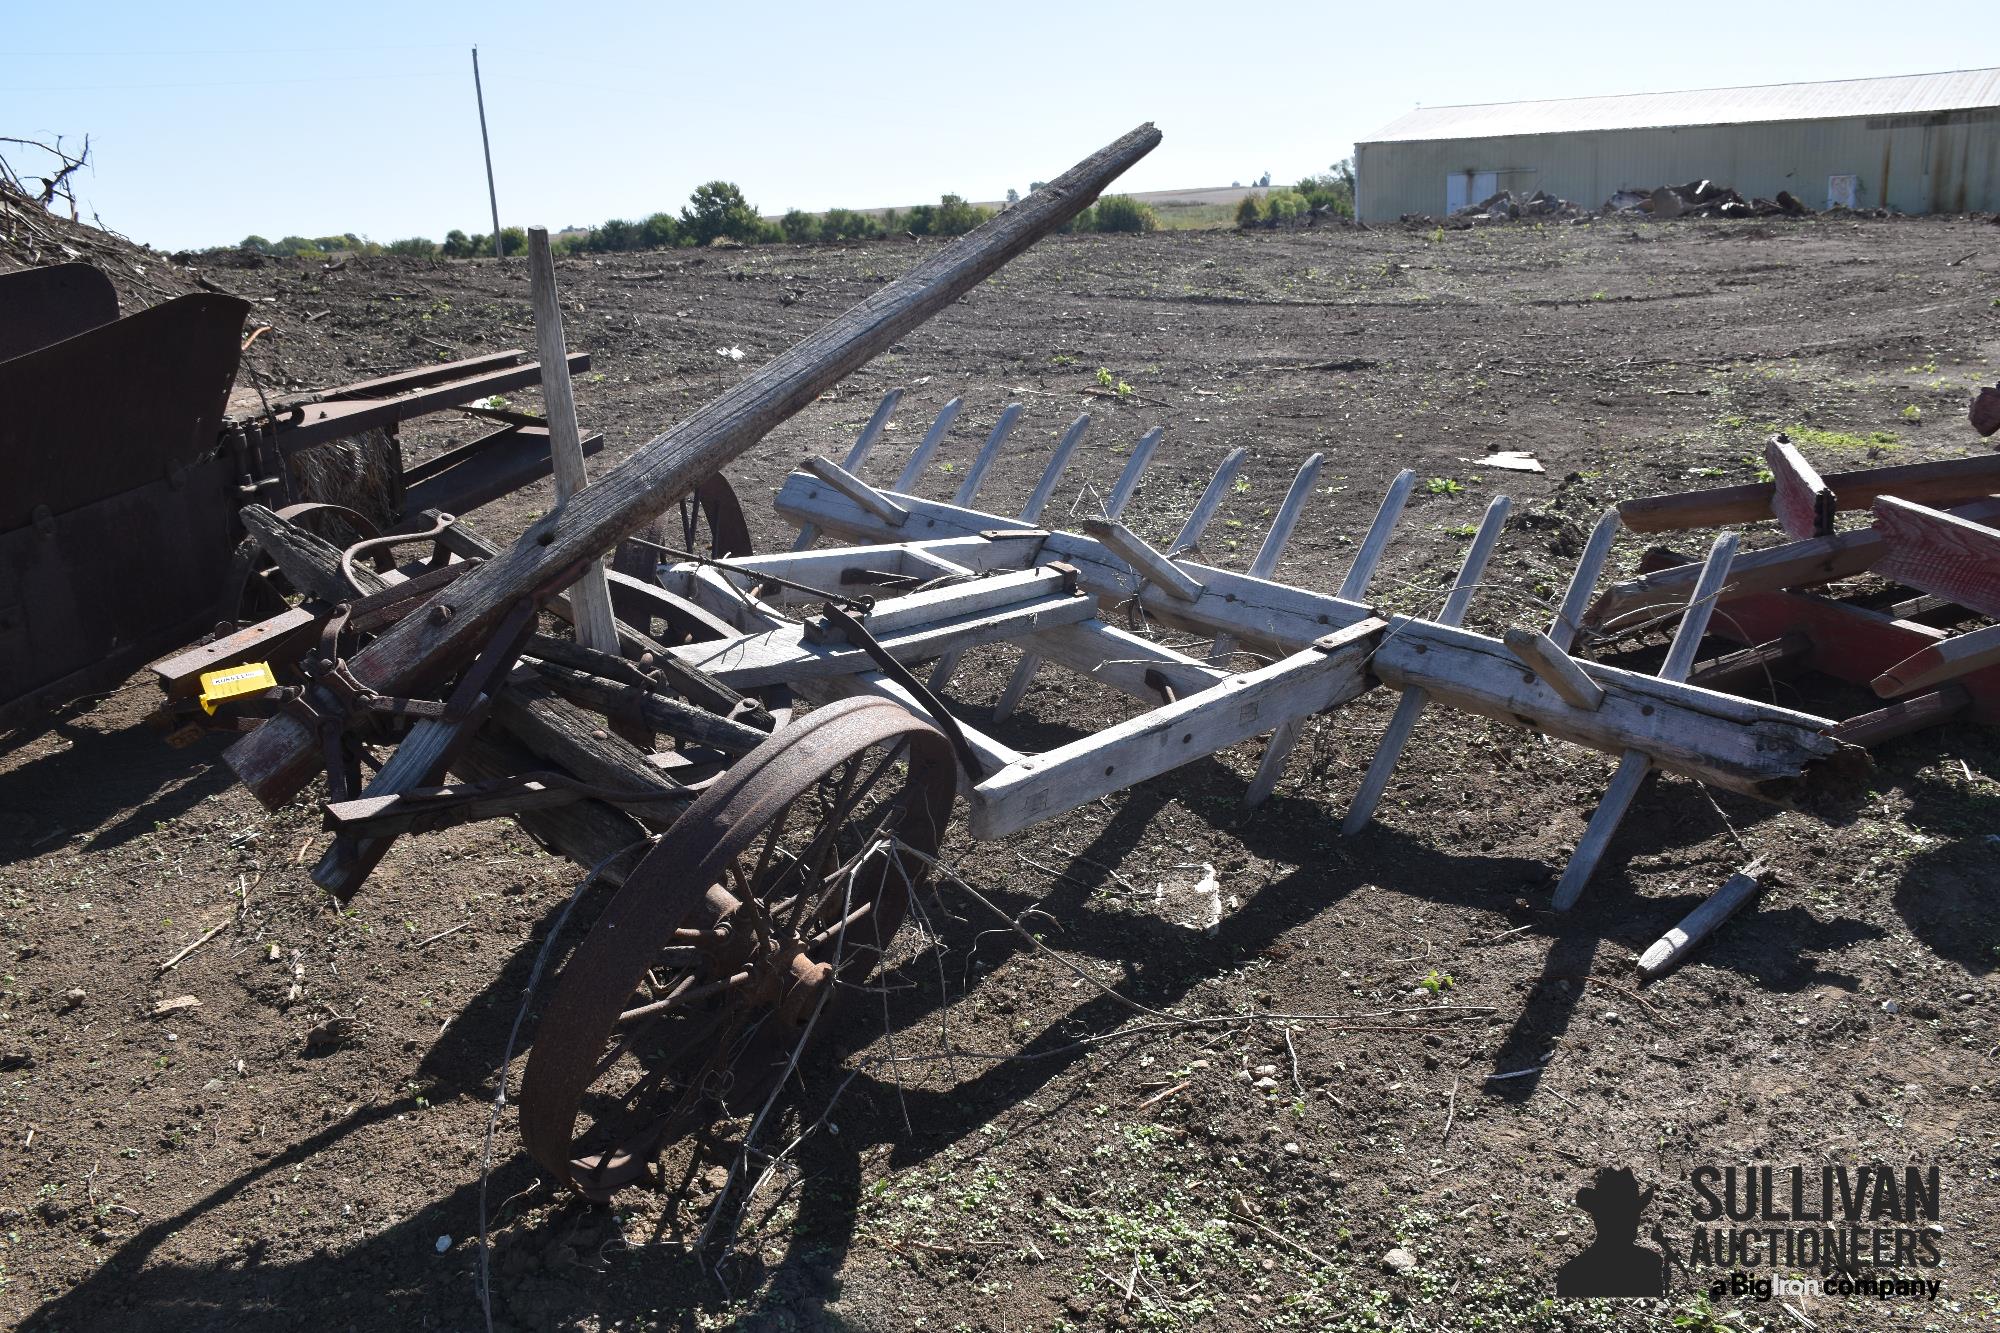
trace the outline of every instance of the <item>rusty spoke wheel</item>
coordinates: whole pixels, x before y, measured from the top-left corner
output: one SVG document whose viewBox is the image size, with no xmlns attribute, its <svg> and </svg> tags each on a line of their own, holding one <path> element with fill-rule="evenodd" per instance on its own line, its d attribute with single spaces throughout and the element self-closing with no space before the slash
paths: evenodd
<svg viewBox="0 0 2000 1333">
<path fill-rule="evenodd" d="M 928 868 L 910 849 L 935 855 L 955 795 L 955 766 L 949 744 L 935 728 L 887 699 L 856 698 L 820 709 L 774 736 L 718 777 L 636 867 L 558 977 L 536 1034 L 521 1089 L 522 1130 L 529 1152 L 543 1167 L 586 1197 L 600 1200 L 643 1175 L 664 1146 L 721 1118 L 753 1113 L 785 1073 L 834 998 L 834 981 L 861 982 L 873 971 L 905 916 L 911 890 Z"/>
</svg>

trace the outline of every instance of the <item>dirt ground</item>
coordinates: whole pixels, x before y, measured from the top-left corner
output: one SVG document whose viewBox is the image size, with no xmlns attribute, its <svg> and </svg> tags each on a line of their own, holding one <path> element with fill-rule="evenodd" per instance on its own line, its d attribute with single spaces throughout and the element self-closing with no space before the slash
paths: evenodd
<svg viewBox="0 0 2000 1333">
<path fill-rule="evenodd" d="M 1549 892 L 1616 759 L 1435 708 L 1426 717 L 1370 830 L 1343 840 L 1337 826 L 1395 701 L 1382 689 L 1310 727 L 1275 798 L 1252 813 L 1239 800 L 1262 747 L 1246 744 L 996 844 L 949 839 L 958 876 L 1045 941 L 1039 949 L 951 883 L 907 934 L 881 1008 L 842 1013 L 758 1149 L 783 1155 L 718 1263 L 688 1255 L 716 1185 L 704 1174 L 686 1208 L 639 1189 L 603 1210 L 550 1194 L 502 1114 L 485 1191 L 480 1172 L 497 1068 L 535 957 L 578 875 L 504 821 L 402 840 L 349 911 L 335 910 L 305 876 L 322 841 L 313 796 L 269 815 L 231 780 L 216 743 L 172 751 L 140 723 L 154 691 L 143 677 L 0 744 L 0 1320 L 29 1330 L 479 1329 L 479 1217 L 491 1216 L 494 1329 L 1252 1329 L 1973 1329 L 2000 1316 L 1994 963 L 2000 954 L 2000 746 L 1991 732 L 1954 726 L 1883 747 L 1866 789 L 1836 811 L 1789 812 L 1664 778 L 1645 789 L 1578 910 L 1554 915 Z M 1169 429 L 1130 522 L 1165 541 L 1227 449 L 1250 456 L 1203 549 L 1213 563 L 1243 568 L 1303 457 L 1328 460 L 1278 577 L 1330 590 L 1398 468 L 1423 479 L 1373 592 L 1387 608 L 1433 613 L 1484 505 L 1504 491 L 1516 507 L 1468 623 L 1486 631 L 1545 620 L 1593 519 L 1616 498 L 1752 478 L 1769 427 L 1810 427 L 1808 457 L 1827 469 L 1948 457 L 1981 449 L 1963 405 L 2000 359 L 2000 226 L 1941 220 L 1062 237 L 1043 243 L 731 467 L 762 547 L 789 544 L 767 496 L 801 456 L 840 453 L 888 386 L 909 391 L 867 474 L 886 482 L 949 396 L 967 405 L 924 490 L 945 497 L 1006 402 L 1029 415 L 982 493 L 1002 513 L 1024 500 L 1057 433 L 1081 409 L 1095 420 L 1049 518 L 1104 490 L 1146 427 Z M 1657 1193 L 1644 1224 L 1684 1255 L 1699 1165 L 1936 1165 L 1941 1181 L 1936 1299 L 1719 1297 L 1678 1267 L 1664 1302 L 1558 1302 L 1552 1276 L 1592 1235 L 1572 1196 L 1602 1167 L 1626 1166 Z M 611 462 L 916 260 L 912 245 L 634 254 L 561 264 L 571 342 L 595 357 L 577 395 Z M 278 325 L 248 355 L 268 389 L 305 388 L 532 341 L 522 264 L 355 262 L 206 270 Z M 1769 862 L 1768 890 L 1683 971 L 1641 991 L 1633 957 L 1754 855 Z M 1090 684 L 1046 670 L 1000 739 L 1041 749 L 1115 716 Z M 970 656 L 953 693 L 979 722 L 1014 664 L 1009 648 Z M 1774 681 L 1777 702 L 1843 717 L 1870 706 L 1854 688 Z M 532 492 L 472 518 L 507 538 L 550 501 Z M 475 428 L 442 417 L 407 434 L 413 459 Z M 1546 475 L 1480 470 L 1491 448 L 1533 450 Z M 348 1041 L 308 1051 L 306 1031 L 334 1013 L 356 1019 Z M 1204 934 L 1194 885 L 1213 866 L 1221 925 Z M 215 925 L 222 930 L 167 974 L 160 965 Z M 1657 663 L 1659 640 L 1608 649 Z M 186 284 L 158 255 L 146 283 Z"/>
</svg>

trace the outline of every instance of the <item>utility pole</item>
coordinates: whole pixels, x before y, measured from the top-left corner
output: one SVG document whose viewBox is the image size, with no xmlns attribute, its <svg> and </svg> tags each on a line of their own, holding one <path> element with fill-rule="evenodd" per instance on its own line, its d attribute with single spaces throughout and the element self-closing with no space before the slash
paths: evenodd
<svg viewBox="0 0 2000 1333">
<path fill-rule="evenodd" d="M 483 91 L 481 85 L 477 49 L 476 44 L 472 49 L 472 62 L 475 79 L 475 94 L 477 102 L 493 223 L 493 239 L 496 257 L 504 260 L 504 244 L 497 206 L 497 193 L 495 188 L 489 140 L 483 102 Z"/>
</svg>

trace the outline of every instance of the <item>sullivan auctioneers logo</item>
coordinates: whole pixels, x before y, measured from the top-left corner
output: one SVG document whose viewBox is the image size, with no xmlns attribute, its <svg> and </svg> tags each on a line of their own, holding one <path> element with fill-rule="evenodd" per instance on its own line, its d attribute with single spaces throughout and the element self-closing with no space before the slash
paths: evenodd
<svg viewBox="0 0 2000 1333">
<path fill-rule="evenodd" d="M 1676 1247 L 1656 1221 L 1648 1233 L 1658 1248 L 1641 1243 L 1638 1230 L 1655 1190 L 1642 1190 L 1629 1168 L 1599 1169 L 1592 1184 L 1577 1190 L 1575 1202 L 1594 1222 L 1596 1234 L 1589 1246 L 1562 1265 L 1555 1280 L 1559 1297 L 1657 1298 L 1667 1293 L 1671 1268 L 1680 1268 L 1712 1297 L 1850 1297 L 1935 1300 L 1942 1281 L 1926 1275 L 1943 1262 L 1938 1242 L 1939 1168 L 1891 1168 L 1886 1165 L 1786 1167 L 1760 1165 L 1697 1167 L 1686 1177 L 1695 1197 L 1692 1234 Z"/>
</svg>

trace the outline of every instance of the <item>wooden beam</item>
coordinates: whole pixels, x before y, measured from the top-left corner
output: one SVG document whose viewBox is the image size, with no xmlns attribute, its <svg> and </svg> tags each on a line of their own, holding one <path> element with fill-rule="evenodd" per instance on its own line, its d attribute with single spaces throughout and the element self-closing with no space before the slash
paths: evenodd
<svg viewBox="0 0 2000 1333">
<path fill-rule="evenodd" d="M 1834 494 L 1795 446 L 1781 433 L 1768 441 L 1765 450 L 1766 463 L 1773 475 L 1774 489 L 1771 510 L 1786 534 L 1795 540 L 1832 535 L 1836 502 Z"/>
<path fill-rule="evenodd" d="M 1336 707 L 1368 689 L 1368 657 L 1384 630 L 1384 622 L 1373 618 L 1354 624 L 1313 646 L 1262 669 L 1229 677 L 1208 691 L 1161 707 L 1042 754 L 1028 756 L 987 777 L 975 790 L 970 819 L 975 838 L 998 838 L 1262 733 L 1279 721 Z"/>
<path fill-rule="evenodd" d="M 1091 424 L 1091 417 L 1086 413 L 1078 416 L 1061 436 L 1035 489 L 1019 514 L 1020 520 L 1028 526 L 1038 522 L 1042 512 L 1051 498 L 1072 456 Z"/>
<path fill-rule="evenodd" d="M 1202 537 L 1229 491 L 1247 456 L 1247 449 L 1239 446 L 1227 454 L 1210 479 L 1168 551 L 1173 555 L 1189 552 L 1199 548 Z"/>
<path fill-rule="evenodd" d="M 825 458 L 813 457 L 803 462 L 804 469 L 870 513 L 893 527 L 901 527 L 908 519 L 908 510 L 845 469 Z"/>
<path fill-rule="evenodd" d="M 855 369 L 974 287 L 1019 253 L 1069 220 L 1160 141 L 1158 131 L 1146 124 L 1089 157 L 993 220 L 949 245 L 658 437 L 529 529 L 510 551 L 484 564 L 431 602 L 446 614 L 412 614 L 365 647 L 349 664 L 355 677 L 371 688 L 390 692 L 450 669 L 472 656 L 507 609 L 581 567 L 660 512 L 702 477 L 712 474 Z M 302 720 L 280 714 L 230 748 L 225 759 L 259 801 L 275 809 L 301 790 L 318 766 L 315 738 Z M 422 784 L 407 774 L 402 789 Z"/>
<path fill-rule="evenodd" d="M 1951 514 L 1888 495 L 1876 498 L 1874 530 L 1886 540 L 1887 550 L 1871 567 L 1881 576 L 1939 596 L 1991 616 L 2000 616 L 2000 530 L 1968 517 Z"/>
<path fill-rule="evenodd" d="M 1731 601 L 1759 593 L 1778 592 L 1841 579 L 1870 570 L 1888 555 L 1891 544 L 1883 531 L 1870 527 L 1747 552 L 1735 560 L 1723 599 Z M 1642 622 L 1684 600 L 1698 577 L 1699 565 L 1689 563 L 1610 585 L 1590 608 L 1583 623 L 1604 632 L 1616 632 L 1619 626 Z M 2000 521 L 2000 499 L 1976 501 L 1951 512 L 1978 525 Z"/>
<path fill-rule="evenodd" d="M 260 504 L 245 504 L 237 513 L 245 528 L 297 591 L 325 602 L 338 603 L 387 588 L 392 582 L 365 564 L 354 565 L 351 578 L 343 569 L 342 549 Z"/>
<path fill-rule="evenodd" d="M 1620 766 L 1592 815 L 1555 891 L 1553 906 L 1560 912 L 1573 907 L 1606 850 L 1624 815 L 1652 767 L 1654 757 L 1644 748 L 1629 748 L 1622 754 Z M 1681 682 L 1688 674 L 1726 580 L 1740 539 L 1736 533 L 1726 531 L 1715 539 L 1659 673 L 1661 680 Z"/>
<path fill-rule="evenodd" d="M 1368 533 L 1364 538 L 1342 583 L 1338 595 L 1349 600 L 1362 601 L 1377 569 L 1414 486 L 1416 475 L 1413 470 L 1405 469 L 1399 473 L 1386 493 Z"/>
<path fill-rule="evenodd" d="M 1514 627 L 1505 631 L 1503 638 L 1508 648 L 1570 705 L 1588 711 L 1595 711 L 1602 706 L 1606 695 L 1602 686 L 1585 674 L 1575 661 L 1546 635 L 1532 628 Z"/>
<path fill-rule="evenodd" d="M 1085 533 L 1130 565 L 1139 577 L 1160 588 L 1179 600 L 1192 603 L 1199 599 L 1202 589 L 1201 584 L 1182 570 L 1171 558 L 1159 552 L 1115 520 L 1091 519 L 1083 523 Z"/>
<path fill-rule="evenodd" d="M 583 447 L 567 359 L 567 350 L 548 234 L 545 228 L 528 229 L 530 286 L 537 347 L 558 510 L 587 485 Z M 590 562 L 569 593 L 575 613 L 577 638 L 587 646 L 612 653 L 619 649 L 603 559 Z"/>
<path fill-rule="evenodd" d="M 885 394 L 849 449 L 842 466 L 848 473 L 857 473 L 877 440 L 886 428 L 904 393 L 903 387 L 892 388 Z M 819 535 L 818 529 L 810 524 L 801 529 L 793 547 L 794 551 L 806 551 L 815 544 Z"/>
<path fill-rule="evenodd" d="M 1877 497 L 1889 493 L 1914 502 L 1935 505 L 1956 505 L 2000 491 L 2000 455 L 1988 455 L 1829 474 L 1820 479 L 1833 493 L 1838 511 L 1870 509 Z M 1626 526 L 1634 532 L 1651 533 L 1755 522 L 1771 514 L 1776 483 L 1767 482 L 1625 500 L 1617 507 Z"/>
<path fill-rule="evenodd" d="M 770 736 L 769 732 L 658 693 L 644 686 L 610 679 L 560 663 L 542 660 L 532 667 L 551 690 L 573 703 L 613 719 L 637 725 L 679 740 L 736 755 L 747 754 Z"/>
<path fill-rule="evenodd" d="M 1572 650 L 1587 607 L 1622 523 L 1619 509 L 1606 510 L 1593 527 L 1551 625 L 1549 636 L 1552 642 L 1566 653 Z"/>
<path fill-rule="evenodd" d="M 941 441 L 963 406 L 963 397 L 953 397 L 938 413 L 919 444 L 905 464 L 892 488 L 895 493 L 911 493 L 921 480 L 926 463 Z"/>
<path fill-rule="evenodd" d="M 1140 437 L 1111 491 L 1100 507 L 1100 517 L 1116 520 L 1134 494 L 1164 434 L 1164 427 L 1153 427 Z M 1040 666 L 1040 658 L 1031 650 L 1021 658 L 993 708 L 994 722 L 1003 721 L 1015 711 Z"/>
<path fill-rule="evenodd" d="M 1946 684 L 1939 689 L 1888 705 L 1883 708 L 1851 718 L 1841 723 L 1833 735 L 1843 743 L 1870 748 L 1932 726 L 1940 725 L 1965 713 L 1974 701 L 1970 693 L 1959 684 Z"/>
<path fill-rule="evenodd" d="M 1023 412 L 1022 404 L 1012 403 L 1004 408 L 987 439 L 967 471 L 954 496 L 953 503 L 962 506 L 968 506 L 977 495 L 987 472 Z"/>
<path fill-rule="evenodd" d="M 219 637 L 209 643 L 180 650 L 151 664 L 149 668 L 156 676 L 168 699 L 193 698 L 201 693 L 200 677 L 207 672 L 256 661 L 283 663 L 297 658 L 315 643 L 314 631 L 322 619 L 304 607 L 296 607 L 270 618 Z"/>
<path fill-rule="evenodd" d="M 1990 625 L 1944 639 L 1920 649 L 1876 677 L 1871 683 L 1874 693 L 1885 699 L 1911 694 L 1984 668 L 2000 664 L 2000 625 Z"/>
<path fill-rule="evenodd" d="M 1774 672 L 1792 666 L 1811 650 L 1811 640 L 1803 633 L 1789 632 L 1774 639 L 1730 652 L 1696 665 L 1689 674 L 1689 683 L 1710 689 L 1731 689 L 1744 683 L 1764 684 Z"/>
<path fill-rule="evenodd" d="M 1353 836 L 1369 823 L 1389 780 L 1431 697 L 1421 684 L 1403 689 L 1396 709 L 1343 820 L 1342 836 Z M 1510 501 L 1503 494 L 1492 499 L 1461 565 L 1460 572 L 1436 622 L 1452 628 L 1460 624 L 1469 607 L 1471 594 L 1481 579 L 1510 510 Z M 1277 775 L 1272 773 L 1267 786 L 1265 769 L 1261 767 L 1253 793 L 1261 786 L 1267 793 L 1275 784 Z M 1280 740 L 1295 741 L 1295 735 L 1288 737 L 1273 736 L 1273 748 Z M 1271 756 L 1267 752 L 1265 766 L 1271 766 Z"/>
<path fill-rule="evenodd" d="M 1315 484 L 1323 462 L 1323 455 L 1316 451 L 1307 458 L 1298 470 L 1249 569 L 1253 577 L 1268 579 L 1272 576 Z M 1211 661 L 1225 666 L 1236 651 L 1234 636 L 1223 634 L 1217 636 L 1209 655 Z"/>
</svg>

